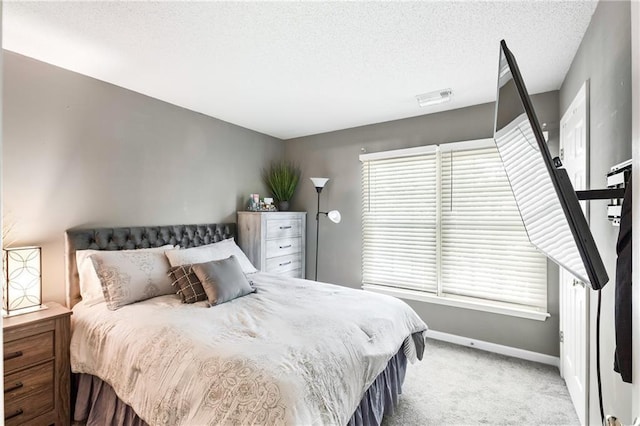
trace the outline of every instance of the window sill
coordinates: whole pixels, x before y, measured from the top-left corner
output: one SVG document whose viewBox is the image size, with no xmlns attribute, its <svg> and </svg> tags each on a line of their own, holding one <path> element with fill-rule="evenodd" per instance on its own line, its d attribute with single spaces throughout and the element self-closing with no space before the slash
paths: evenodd
<svg viewBox="0 0 640 426">
<path fill-rule="evenodd" d="M 493 313 L 535 320 L 540 321 L 544 321 L 551 316 L 549 313 L 519 307 L 505 303 L 495 302 L 484 302 L 477 299 L 473 299 L 454 295 L 440 296 L 413 290 L 403 289 L 383 286 L 368 284 L 363 284 L 362 289 L 368 291 L 384 294 L 400 298 L 415 300 L 430 303 L 460 308 L 469 309 Z"/>
</svg>

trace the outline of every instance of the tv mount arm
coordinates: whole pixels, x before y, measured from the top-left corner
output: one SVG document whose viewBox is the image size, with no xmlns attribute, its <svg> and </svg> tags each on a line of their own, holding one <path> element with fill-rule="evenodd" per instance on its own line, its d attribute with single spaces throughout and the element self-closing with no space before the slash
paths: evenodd
<svg viewBox="0 0 640 426">
<path fill-rule="evenodd" d="M 608 189 L 586 190 L 580 191 L 576 191 L 576 194 L 579 200 L 593 200 L 616 199 L 620 199 L 624 198 L 625 188 L 610 188 Z"/>
<path fill-rule="evenodd" d="M 624 199 L 625 189 L 624 187 L 615 187 L 617 188 L 612 188 L 589 190 L 584 190 L 576 191 L 577 198 L 582 201 L 591 200 Z M 629 165 L 625 163 L 613 167 L 616 169 L 607 175 L 609 176 L 618 173 L 623 173 L 627 170 Z M 562 162 L 557 156 L 553 160 L 554 166 L 557 168 L 562 167 Z"/>
</svg>

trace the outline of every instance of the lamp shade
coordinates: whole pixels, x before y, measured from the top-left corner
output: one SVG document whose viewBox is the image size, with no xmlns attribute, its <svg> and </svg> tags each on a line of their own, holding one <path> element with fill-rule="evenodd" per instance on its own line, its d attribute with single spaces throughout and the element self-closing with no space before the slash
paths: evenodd
<svg viewBox="0 0 640 426">
<path fill-rule="evenodd" d="M 328 218 L 333 222 L 337 224 L 340 223 L 341 219 L 341 215 L 339 211 L 335 210 L 332 210 L 327 213 Z"/>
<path fill-rule="evenodd" d="M 311 177 L 310 179 L 313 183 L 316 188 L 323 188 L 326 184 L 328 182 L 329 178 L 315 177 Z"/>
<path fill-rule="evenodd" d="M 21 248 L 12 248 L 4 250 L 3 262 L 4 272 L 3 301 L 3 307 L 6 315 L 10 315 L 29 308 L 36 309 L 41 306 L 41 251 L 40 247 L 25 247 Z"/>
</svg>

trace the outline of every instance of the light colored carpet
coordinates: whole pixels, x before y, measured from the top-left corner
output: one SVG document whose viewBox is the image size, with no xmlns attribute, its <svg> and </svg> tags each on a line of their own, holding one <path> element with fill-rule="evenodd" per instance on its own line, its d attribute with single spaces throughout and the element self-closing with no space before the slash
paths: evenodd
<svg viewBox="0 0 640 426">
<path fill-rule="evenodd" d="M 557 368 L 550 366 L 430 339 L 427 343 L 424 359 L 416 364 L 408 364 L 407 373 L 397 409 L 394 415 L 385 417 L 383 426 L 436 425 L 580 425 L 563 380 Z"/>
</svg>

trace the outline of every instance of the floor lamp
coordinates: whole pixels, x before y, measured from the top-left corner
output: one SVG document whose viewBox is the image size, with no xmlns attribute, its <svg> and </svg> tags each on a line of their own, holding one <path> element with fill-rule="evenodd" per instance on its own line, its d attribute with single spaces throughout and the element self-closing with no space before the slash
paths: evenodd
<svg viewBox="0 0 640 426">
<path fill-rule="evenodd" d="M 341 219 L 341 215 L 339 211 L 333 210 L 328 212 L 324 212 L 320 211 L 320 194 L 322 190 L 330 178 L 323 178 L 313 177 L 309 179 L 313 182 L 313 183 L 317 192 L 317 202 L 316 225 L 316 241 L 315 264 L 315 276 L 314 280 L 317 281 L 318 271 L 318 257 L 319 235 L 319 218 L 321 214 L 326 215 L 332 222 L 336 223 L 340 223 Z"/>
</svg>

